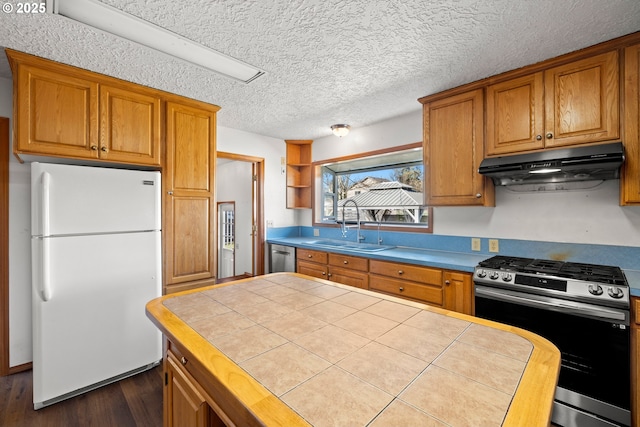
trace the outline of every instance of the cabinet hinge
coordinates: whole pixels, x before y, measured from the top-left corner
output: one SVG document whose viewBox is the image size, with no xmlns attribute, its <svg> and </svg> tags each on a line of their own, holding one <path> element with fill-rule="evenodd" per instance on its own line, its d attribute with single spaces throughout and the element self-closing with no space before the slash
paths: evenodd
<svg viewBox="0 0 640 427">
<path fill-rule="evenodd" d="M 253 181 L 257 181 L 257 175 L 253 174 L 255 175 L 252 175 L 252 179 Z"/>
</svg>

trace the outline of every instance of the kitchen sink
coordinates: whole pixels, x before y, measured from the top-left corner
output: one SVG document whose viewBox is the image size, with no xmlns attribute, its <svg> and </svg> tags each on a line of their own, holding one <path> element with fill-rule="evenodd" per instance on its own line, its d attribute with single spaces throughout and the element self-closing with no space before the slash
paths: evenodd
<svg viewBox="0 0 640 427">
<path fill-rule="evenodd" d="M 322 239 L 318 240 L 313 240 L 305 242 L 314 246 L 331 249 L 331 248 L 336 249 L 356 251 L 369 252 L 375 252 L 390 249 L 396 247 L 389 245 L 381 245 L 369 243 L 359 243 L 347 241 L 326 239 Z"/>
</svg>

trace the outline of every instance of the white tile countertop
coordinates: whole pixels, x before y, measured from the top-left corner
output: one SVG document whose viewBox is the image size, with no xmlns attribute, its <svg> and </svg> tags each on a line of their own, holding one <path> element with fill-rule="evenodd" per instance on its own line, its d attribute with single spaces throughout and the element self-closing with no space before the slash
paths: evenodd
<svg viewBox="0 0 640 427">
<path fill-rule="evenodd" d="M 551 343 L 532 333 L 508 326 L 380 294 L 294 273 L 278 273 L 161 297 L 148 303 L 148 315 L 173 343 L 183 348 L 206 367 L 215 361 L 209 368 L 211 375 L 224 371 L 226 375 L 217 379 L 233 378 L 225 387 L 241 402 L 243 388 L 233 389 L 251 378 L 308 423 L 315 426 L 359 425 L 502 426 L 522 425 L 523 418 L 532 426 L 548 424 L 559 365 L 559 352 Z M 235 368 L 233 376 L 219 364 L 223 354 Z"/>
</svg>

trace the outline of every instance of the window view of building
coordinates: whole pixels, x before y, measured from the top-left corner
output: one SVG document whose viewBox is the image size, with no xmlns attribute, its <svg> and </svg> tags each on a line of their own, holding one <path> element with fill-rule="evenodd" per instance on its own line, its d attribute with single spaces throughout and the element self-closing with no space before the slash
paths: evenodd
<svg viewBox="0 0 640 427">
<path fill-rule="evenodd" d="M 322 165 L 321 179 L 322 183 L 322 215 L 321 222 L 337 223 L 346 222 L 355 222 L 359 215 L 360 223 L 393 224 L 411 226 L 424 226 L 429 224 L 429 209 L 424 204 L 422 150 L 411 150 L 411 156 L 404 152 L 372 157 L 365 161 L 366 158 L 331 163 Z"/>
</svg>

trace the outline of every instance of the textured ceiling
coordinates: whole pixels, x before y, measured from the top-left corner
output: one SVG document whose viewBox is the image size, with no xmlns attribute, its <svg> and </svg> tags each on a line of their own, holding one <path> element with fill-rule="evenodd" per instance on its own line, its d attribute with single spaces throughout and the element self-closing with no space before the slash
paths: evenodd
<svg viewBox="0 0 640 427">
<path fill-rule="evenodd" d="M 284 139 L 314 139 L 330 134 L 329 125 L 336 123 L 347 123 L 356 128 L 420 109 L 417 98 L 640 30 L 640 0 L 626 0 L 318 0 L 102 0 L 103 2 L 265 70 L 266 74 L 248 85 L 238 82 L 56 15 L 0 14 L 0 45 L 222 106 L 217 122 L 223 126 Z M 5 56 L 0 55 L 0 77 L 11 77 Z"/>
</svg>

